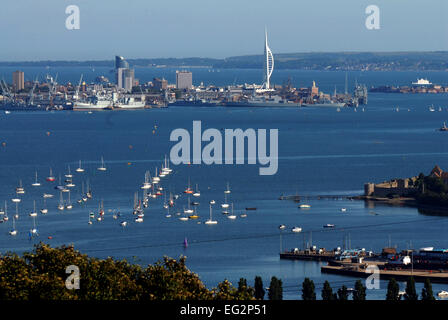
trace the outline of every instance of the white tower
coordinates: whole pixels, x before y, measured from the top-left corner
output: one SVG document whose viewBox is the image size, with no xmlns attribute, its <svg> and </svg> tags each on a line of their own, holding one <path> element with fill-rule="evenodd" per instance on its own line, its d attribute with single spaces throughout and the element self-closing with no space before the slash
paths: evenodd
<svg viewBox="0 0 448 320">
<path fill-rule="evenodd" d="M 270 78 L 272 74 L 274 67 L 274 58 L 272 52 L 268 45 L 267 32 L 265 29 L 265 44 L 264 53 L 265 57 L 264 64 L 264 81 L 262 89 L 266 90 L 271 90 L 270 85 Z"/>
</svg>

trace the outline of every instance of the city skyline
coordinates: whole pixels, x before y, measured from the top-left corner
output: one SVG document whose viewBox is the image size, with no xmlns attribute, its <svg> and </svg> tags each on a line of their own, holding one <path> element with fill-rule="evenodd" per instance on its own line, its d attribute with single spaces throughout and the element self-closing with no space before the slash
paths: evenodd
<svg viewBox="0 0 448 320">
<path fill-rule="evenodd" d="M 234 0 L 228 0 L 225 4 L 198 0 L 194 4 L 175 1 L 168 6 L 162 3 L 148 3 L 138 0 L 125 5 L 116 1 L 90 3 L 81 0 L 71 1 L 48 1 L 44 4 L 30 3 L 24 8 L 23 1 L 5 3 L 0 14 L 0 27 L 15 31 L 3 34 L 3 42 L 8 44 L 0 56 L 0 61 L 77 60 L 100 60 L 113 55 L 123 55 L 129 59 L 169 57 L 179 58 L 190 57 L 220 58 L 243 55 L 259 54 L 262 49 L 260 44 L 265 34 L 259 31 L 266 27 L 269 31 L 270 43 L 274 53 L 311 52 L 350 52 L 431 51 L 448 50 L 448 44 L 443 41 L 448 29 L 444 17 L 446 5 L 443 0 L 433 0 L 426 2 L 397 0 L 393 2 L 382 0 L 374 2 L 380 10 L 380 30 L 368 30 L 364 24 L 368 15 L 365 11 L 372 1 L 345 0 L 337 3 L 327 0 L 293 2 L 284 0 L 277 3 L 275 7 L 265 6 L 263 0 L 255 6 L 251 3 L 238 3 Z M 80 30 L 67 30 L 64 23 L 69 15 L 64 10 L 71 5 L 78 5 L 80 12 Z M 435 32 L 439 37 L 431 37 Z"/>
</svg>

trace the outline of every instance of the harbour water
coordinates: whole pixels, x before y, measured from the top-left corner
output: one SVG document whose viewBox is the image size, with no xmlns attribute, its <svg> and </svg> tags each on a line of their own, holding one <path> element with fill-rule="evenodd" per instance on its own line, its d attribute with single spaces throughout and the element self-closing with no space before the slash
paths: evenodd
<svg viewBox="0 0 448 320">
<path fill-rule="evenodd" d="M 125 112 L 15 112 L 0 115 L 0 154 L 0 200 L 7 200 L 10 220 L 0 225 L 0 252 L 30 250 L 34 244 L 43 241 L 55 246 L 73 243 L 77 249 L 94 256 L 122 258 L 144 265 L 159 260 L 165 255 L 173 257 L 187 255 L 187 265 L 211 288 L 227 277 L 235 285 L 240 277 L 245 277 L 251 285 L 255 276 L 260 275 L 267 287 L 272 276 L 283 279 L 284 299 L 299 299 L 302 280 L 308 276 L 315 281 L 318 298 L 324 281 L 329 280 L 335 290 L 342 285 L 353 287 L 356 279 L 320 273 L 320 262 L 279 260 L 279 249 L 300 247 L 312 237 L 314 246 L 330 248 L 343 245 L 344 238 L 350 237 L 351 246 L 377 251 L 391 243 L 401 249 L 430 246 L 447 248 L 448 217 L 424 215 L 413 208 L 379 206 L 372 208 L 359 201 L 339 200 L 310 200 L 311 209 L 299 209 L 294 202 L 277 200 L 281 194 L 361 194 L 364 182 L 377 182 L 396 177 L 406 177 L 428 172 L 437 164 L 448 169 L 448 148 L 446 132 L 436 131 L 448 118 L 448 95 L 413 95 L 369 94 L 369 104 L 363 109 L 307 109 L 188 108 L 184 107 Z M 279 129 L 279 169 L 275 176 L 259 176 L 258 165 L 171 165 L 175 172 L 161 182 L 166 191 L 181 194 L 171 218 L 166 218 L 162 197 L 150 202 L 143 223 L 133 223 L 132 207 L 135 191 L 140 193 L 145 171 L 160 167 L 172 144 L 168 138 L 174 128 L 192 129 L 192 120 L 201 120 L 203 128 L 275 128 Z M 335 84 L 343 91 L 345 79 L 343 72 L 308 72 L 280 70 L 274 74 L 280 83 L 290 74 L 295 85 L 306 86 L 314 79 L 326 92 L 333 92 Z M 219 85 L 258 81 L 260 72 L 247 70 L 223 70 L 216 72 L 201 69 L 194 73 L 195 84 L 201 78 Z M 369 86 L 383 84 L 408 84 L 423 75 L 416 72 L 350 73 L 350 78 Z M 73 173 L 80 159 L 86 169 L 84 173 L 75 173 L 75 188 L 70 197 L 75 206 L 71 211 L 57 212 L 59 195 L 53 188 L 70 166 Z M 189 181 L 194 189 L 197 183 L 201 192 L 198 221 L 179 221 L 175 214 L 188 204 L 183 192 Z M 29 215 L 35 199 L 39 210 L 44 192 L 56 194 L 54 198 L 46 200 L 50 213 L 36 217 L 39 236 L 30 240 L 28 234 L 33 222 Z M 16 204 L 11 201 L 21 178 L 26 191 L 19 206 L 20 219 L 15 223 L 19 233 L 16 237 L 8 236 Z M 218 210 L 228 181 L 232 191 L 228 200 L 234 203 L 237 220 L 229 220 Z M 81 182 L 89 179 L 95 198 L 82 205 L 75 203 L 79 199 Z M 136 74 L 143 81 L 151 80 L 153 76 L 169 76 L 173 70 L 151 68 Z M 100 199 L 104 201 L 106 215 L 104 221 L 87 225 L 90 210 L 97 212 Z M 60 82 L 76 81 L 81 71 L 67 68 L 71 70 L 58 70 Z M 196 223 L 208 219 L 208 201 L 217 200 L 213 216 L 220 223 L 210 226 Z M 368 290 L 368 299 L 384 299 L 387 283 L 381 283 L 381 290 Z M 444 83 L 444 72 L 426 74 L 433 83 Z M 51 166 L 56 179 L 55 183 L 44 182 Z M 42 187 L 31 187 L 36 169 Z M 248 211 L 246 219 L 238 216 L 247 207 L 256 207 L 257 211 Z M 301 226 L 304 232 L 297 234 L 289 232 L 293 226 Z M 119 210 L 122 215 L 118 221 L 112 218 L 113 210 Z M 336 224 L 336 230 L 322 229 L 326 223 Z M 108 171 L 99 172 L 102 156 Z M 128 227 L 122 228 L 118 223 L 122 220 L 129 220 Z M 287 226 L 281 237 L 278 227 L 281 223 Z M 443 285 L 434 285 L 434 291 L 448 288 Z M 436 111 L 430 113 L 428 106 L 434 104 Z M 10 71 L 1 67 L 0 74 L 6 74 Z M 44 74 L 47 70 L 40 68 L 36 73 Z M 184 249 L 183 242 L 186 237 L 189 245 Z M 95 73 L 104 72 L 95 67 Z"/>
</svg>

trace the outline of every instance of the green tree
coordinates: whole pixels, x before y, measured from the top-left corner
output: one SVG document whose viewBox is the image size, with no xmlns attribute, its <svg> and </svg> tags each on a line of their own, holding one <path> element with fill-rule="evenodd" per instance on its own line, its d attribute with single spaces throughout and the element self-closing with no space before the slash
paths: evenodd
<svg viewBox="0 0 448 320">
<path fill-rule="evenodd" d="M 431 301 L 435 300 L 435 298 L 433 294 L 432 285 L 429 278 L 426 278 L 424 285 L 424 287 L 422 290 L 421 298 L 422 300 Z"/>
<path fill-rule="evenodd" d="M 339 288 L 337 292 L 338 300 L 344 301 L 349 299 L 348 298 L 349 295 L 347 287 L 344 284 L 340 289 Z"/>
<path fill-rule="evenodd" d="M 355 284 L 355 289 L 353 293 L 353 300 L 358 301 L 362 301 L 366 300 L 366 287 L 363 285 L 361 280 L 357 280 Z"/>
<path fill-rule="evenodd" d="M 274 275 L 271 279 L 269 290 L 268 294 L 269 300 L 281 300 L 283 299 L 283 295 L 282 282 L 279 278 L 278 280 Z"/>
<path fill-rule="evenodd" d="M 305 278 L 302 284 L 302 299 L 306 301 L 315 300 L 316 300 L 315 287 L 313 280 L 308 279 L 310 278 Z"/>
<path fill-rule="evenodd" d="M 410 277 L 407 282 L 405 292 L 404 299 L 413 301 L 418 300 L 418 295 L 416 291 L 414 278 L 412 277 Z"/>
<path fill-rule="evenodd" d="M 256 300 L 263 300 L 265 295 L 265 291 L 263 287 L 263 282 L 261 277 L 260 276 L 256 276 L 254 281 L 254 285 L 255 293 L 254 295 Z"/>
<path fill-rule="evenodd" d="M 401 299 L 401 298 L 399 294 L 399 286 L 395 279 L 393 278 L 389 280 L 386 297 L 386 300 L 392 301 L 396 301 Z"/>
<path fill-rule="evenodd" d="M 321 295 L 323 300 L 328 301 L 335 300 L 335 294 L 334 294 L 329 282 L 327 281 L 325 281 L 322 291 Z"/>
</svg>

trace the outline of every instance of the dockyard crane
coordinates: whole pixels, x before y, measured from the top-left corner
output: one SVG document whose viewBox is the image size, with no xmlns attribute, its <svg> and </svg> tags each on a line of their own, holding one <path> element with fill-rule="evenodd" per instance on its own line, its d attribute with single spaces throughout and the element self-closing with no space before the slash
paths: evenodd
<svg viewBox="0 0 448 320">
<path fill-rule="evenodd" d="M 29 103 L 31 105 L 33 105 L 34 101 L 34 91 L 36 86 L 38 82 L 37 76 L 34 82 L 33 87 L 30 92 L 30 96 Z"/>
<path fill-rule="evenodd" d="M 82 85 L 83 74 L 81 74 L 80 80 L 75 93 L 73 97 L 74 100 L 79 100 L 79 94 L 81 83 Z"/>
</svg>

